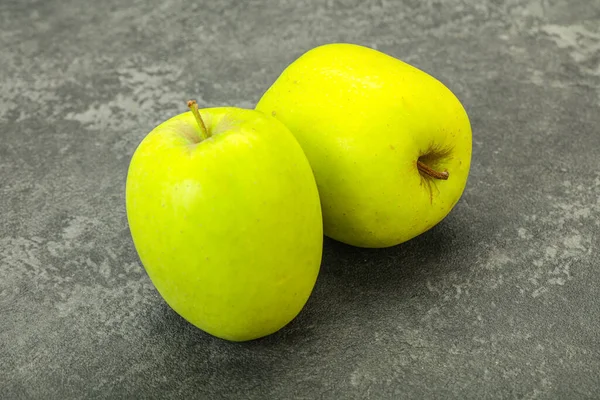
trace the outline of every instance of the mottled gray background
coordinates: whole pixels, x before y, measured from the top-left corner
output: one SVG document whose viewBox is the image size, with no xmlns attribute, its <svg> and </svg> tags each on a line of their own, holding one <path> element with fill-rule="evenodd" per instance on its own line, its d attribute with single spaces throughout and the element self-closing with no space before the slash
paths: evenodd
<svg viewBox="0 0 600 400">
<path fill-rule="evenodd" d="M 599 398 L 600 380 L 600 0 L 449 0 L 363 1 L 359 0 L 213 1 L 153 0 L 146 1 L 0 0 L 0 398 L 138 398 L 396 398 Z M 474 135 L 472 174 L 464 197 L 449 217 L 433 230 L 401 246 L 380 251 L 356 249 L 326 240 L 321 276 L 307 307 L 292 324 L 268 339 L 235 345 L 212 338 L 183 321 L 158 296 L 139 262 L 129 235 L 124 206 L 124 186 L 129 158 L 143 136 L 164 119 L 185 110 L 185 100 L 197 97 L 201 106 L 231 105 L 251 108 L 284 67 L 311 47 L 336 40 L 372 46 L 420 67 L 445 82 L 463 102 L 471 118 Z"/>
</svg>

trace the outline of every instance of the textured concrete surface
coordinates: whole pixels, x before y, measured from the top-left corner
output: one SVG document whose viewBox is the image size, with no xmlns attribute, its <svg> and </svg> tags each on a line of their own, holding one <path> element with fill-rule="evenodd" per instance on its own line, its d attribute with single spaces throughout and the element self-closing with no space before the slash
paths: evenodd
<svg viewBox="0 0 600 400">
<path fill-rule="evenodd" d="M 322 398 L 597 398 L 600 388 L 600 4 L 599 0 L 534 0 L 364 1 L 360 0 L 211 1 L 153 0 L 146 1 L 0 1 L 0 385 L 1 398 Z M 446 83 L 462 100 L 471 118 L 474 134 L 473 171 L 463 199 L 449 217 L 431 231 L 402 246 L 380 251 L 360 250 L 327 240 L 319 282 L 305 310 L 291 325 L 267 339 L 234 345 L 207 336 L 178 317 L 159 297 L 140 264 L 130 240 L 124 208 L 124 185 L 129 158 L 142 137 L 161 121 L 184 110 L 187 98 L 197 98 L 200 104 L 251 107 L 287 64 L 312 46 L 336 40 L 369 45 L 421 67 Z"/>
</svg>

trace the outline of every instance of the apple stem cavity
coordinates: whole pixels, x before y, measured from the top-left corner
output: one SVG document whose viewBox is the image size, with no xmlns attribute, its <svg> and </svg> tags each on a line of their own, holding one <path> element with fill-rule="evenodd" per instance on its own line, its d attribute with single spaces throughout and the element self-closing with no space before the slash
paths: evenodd
<svg viewBox="0 0 600 400">
<path fill-rule="evenodd" d="M 206 127 L 204 123 L 198 110 L 198 106 L 196 101 L 194 100 L 189 100 L 187 103 L 188 108 L 189 108 L 194 116 L 199 127 L 202 138 L 202 140 L 208 139 L 211 136 Z"/>
<path fill-rule="evenodd" d="M 417 162 L 417 167 L 420 173 L 424 174 L 432 178 L 443 180 L 447 180 L 449 178 L 449 174 L 447 170 L 440 172 L 433 169 L 421 161 L 419 159 Z"/>
</svg>

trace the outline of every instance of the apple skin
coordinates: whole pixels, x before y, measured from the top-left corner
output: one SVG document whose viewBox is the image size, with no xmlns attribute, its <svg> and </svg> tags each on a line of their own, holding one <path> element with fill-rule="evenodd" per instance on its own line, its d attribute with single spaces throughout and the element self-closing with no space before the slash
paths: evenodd
<svg viewBox="0 0 600 400">
<path fill-rule="evenodd" d="M 320 267 L 323 237 L 321 209 L 315 180 L 308 162 L 300 146 L 286 127 L 278 121 L 257 111 L 229 107 L 199 110 L 211 137 L 201 141 L 200 130 L 191 112 L 183 113 L 162 123 L 146 136 L 133 155 L 128 172 L 126 187 L 126 210 L 133 242 L 146 271 L 160 294 L 175 311 L 192 324 L 214 336 L 233 341 L 246 341 L 271 334 L 287 324 L 301 311 L 313 289 Z"/>
<path fill-rule="evenodd" d="M 421 70 L 376 50 L 353 44 L 329 44 L 310 50 L 290 65 L 260 99 L 256 109 L 275 116 L 287 126 L 299 141 L 313 169 L 321 198 L 325 234 L 333 239 L 360 247 L 380 248 L 400 244 L 428 230 L 444 218 L 459 200 L 466 184 L 470 166 L 472 142 L 469 119 L 460 102 L 446 86 Z M 448 170 L 448 180 L 440 180 L 421 173 L 416 165 L 418 160 L 440 172 Z"/>
</svg>

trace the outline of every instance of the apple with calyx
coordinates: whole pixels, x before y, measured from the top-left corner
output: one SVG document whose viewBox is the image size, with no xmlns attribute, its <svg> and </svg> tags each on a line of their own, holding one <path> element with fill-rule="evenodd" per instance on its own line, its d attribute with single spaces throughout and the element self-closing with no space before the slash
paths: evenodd
<svg viewBox="0 0 600 400">
<path fill-rule="evenodd" d="M 289 323 L 302 309 L 312 290 L 319 271 L 322 252 L 322 219 L 317 187 L 309 164 L 300 146 L 286 127 L 274 118 L 257 111 L 229 107 L 198 110 L 197 103 L 190 101 L 191 110 L 165 121 L 148 134 L 135 151 L 129 167 L 126 186 L 126 210 L 133 242 L 146 271 L 160 294 L 175 311 L 192 324 L 215 336 L 233 341 L 251 340 L 273 333 Z"/>
<path fill-rule="evenodd" d="M 378 248 L 400 244 L 426 231 L 442 220 L 459 200 L 467 181 L 471 157 L 471 129 L 467 114 L 456 96 L 439 81 L 421 70 L 376 50 L 353 44 L 329 44 L 310 50 L 290 65 L 260 99 L 256 109 L 275 116 L 289 128 L 301 145 L 313 169 L 321 198 L 325 235 L 354 246 Z"/>
</svg>

